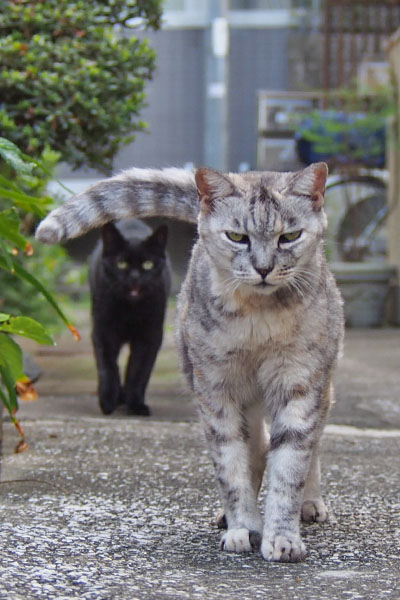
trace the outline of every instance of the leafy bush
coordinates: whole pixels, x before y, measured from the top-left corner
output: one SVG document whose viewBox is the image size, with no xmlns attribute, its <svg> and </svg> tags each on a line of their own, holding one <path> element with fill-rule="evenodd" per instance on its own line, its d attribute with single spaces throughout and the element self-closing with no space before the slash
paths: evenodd
<svg viewBox="0 0 400 600">
<path fill-rule="evenodd" d="M 22 280 L 29 290 L 29 295 L 35 295 L 39 292 L 47 301 L 75 335 L 79 336 L 74 326 L 70 324 L 50 292 L 25 266 L 21 255 L 30 256 L 34 253 L 32 244 L 23 232 L 23 226 L 29 223 L 31 214 L 44 217 L 53 202 L 50 197 L 42 195 L 38 196 L 33 195 L 42 185 L 40 175 L 47 168 L 26 156 L 13 144 L 4 138 L 0 138 L 0 155 L 3 161 L 1 172 L 9 172 L 9 176 L 0 174 L 0 268 L 16 283 Z M 16 341 L 10 335 L 15 335 L 30 338 L 41 344 L 53 344 L 52 337 L 44 326 L 30 316 L 16 315 L 10 310 L 5 312 L 3 306 L 0 315 L 0 398 L 21 435 L 20 450 L 26 446 L 22 429 L 16 416 L 18 405 L 17 391 L 21 394 L 35 394 L 28 379 L 24 374 L 22 350 Z"/>
<path fill-rule="evenodd" d="M 385 161 L 385 118 L 374 114 L 362 113 L 346 113 L 342 111 L 313 111 L 301 124 L 296 134 L 298 152 L 301 159 L 307 164 L 322 161 L 334 161 L 339 164 L 353 163 L 372 167 L 383 168 Z"/>
<path fill-rule="evenodd" d="M 27 268 L 31 274 L 40 280 L 45 280 L 50 289 L 57 289 L 58 295 L 63 289 L 63 295 L 69 298 L 75 296 L 78 289 L 80 298 L 85 287 L 87 276 L 87 267 L 81 266 L 77 267 L 69 257 L 65 249 L 60 246 L 48 246 L 38 243 L 33 238 L 32 243 L 34 251 L 32 256 L 20 256 L 21 264 Z M 4 270 L 0 274 L 0 310 L 7 313 L 11 311 L 15 315 L 21 315 L 28 314 L 45 325 L 54 329 L 60 323 L 54 311 L 49 311 L 39 294 L 32 294 L 30 285 L 26 280 L 17 278 L 12 274 Z M 40 159 L 40 164 L 46 169 L 37 169 L 38 175 L 20 173 L 18 181 L 20 186 L 32 196 L 38 197 L 43 196 L 49 180 L 54 179 L 53 173 L 60 157 L 58 153 L 45 148 Z M 22 220 L 21 227 L 26 235 L 32 234 L 35 224 L 35 219 L 32 213 L 26 214 L 19 212 Z M 10 200 L 0 195 L 0 210 L 10 209 Z M 10 168 L 4 161 L 0 166 L 0 173 L 5 172 L 9 174 L 9 180 L 14 175 L 10 172 Z"/>
<path fill-rule="evenodd" d="M 2 91 L 0 103 L 0 133 L 15 143 L 27 154 L 38 156 L 47 145 L 59 152 L 64 160 L 76 168 L 85 165 L 107 172 L 111 170 L 113 158 L 120 147 L 134 140 L 132 133 L 146 127 L 137 115 L 144 104 L 144 82 L 151 78 L 155 64 L 155 55 L 145 39 L 141 40 L 130 31 L 139 18 L 146 26 L 158 28 L 161 15 L 161 0 L 105 0 L 101 2 L 89 2 L 82 0 L 0 0 L 0 86 Z"/>
<path fill-rule="evenodd" d="M 38 280 L 45 281 L 48 288 L 57 291 L 57 296 L 61 301 L 80 300 L 85 297 L 87 289 L 87 265 L 77 266 L 70 258 L 65 249 L 60 246 L 47 246 L 36 243 L 33 239 L 32 244 L 34 251 L 32 256 L 21 255 L 19 259 L 24 267 Z M 60 327 L 60 322 L 56 313 L 49 310 L 41 295 L 32 293 L 31 285 L 27 280 L 16 278 L 11 272 L 3 271 L 0 274 L 0 311 L 9 312 L 16 316 L 27 314 L 39 321 L 45 326 L 50 328 L 56 333 Z"/>
<path fill-rule="evenodd" d="M 369 94 L 360 95 L 350 86 L 326 95 L 324 102 L 326 109 L 317 109 L 304 116 L 303 120 L 296 124 L 296 132 L 297 148 L 300 159 L 307 164 L 320 161 L 327 161 L 334 165 L 358 165 L 374 168 L 383 168 L 385 164 L 386 134 L 386 125 L 387 117 L 393 113 L 393 100 L 391 90 L 383 87 L 371 90 Z"/>
</svg>

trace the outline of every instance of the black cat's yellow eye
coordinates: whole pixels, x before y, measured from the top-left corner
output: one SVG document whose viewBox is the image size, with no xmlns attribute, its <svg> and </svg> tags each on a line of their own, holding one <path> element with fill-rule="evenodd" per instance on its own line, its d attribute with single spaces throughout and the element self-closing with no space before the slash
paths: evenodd
<svg viewBox="0 0 400 600">
<path fill-rule="evenodd" d="M 152 270 L 154 267 L 155 266 L 153 261 L 149 260 L 147 260 L 143 262 L 142 265 L 143 270 L 148 271 Z"/>
<path fill-rule="evenodd" d="M 232 242 L 238 243 L 247 244 L 249 240 L 249 239 L 247 235 L 231 231 L 227 231 L 226 234 L 229 240 L 234 241 Z"/>
<path fill-rule="evenodd" d="M 118 269 L 125 270 L 128 268 L 128 263 L 125 261 L 119 261 L 117 264 Z"/>
<path fill-rule="evenodd" d="M 298 239 L 301 235 L 302 231 L 301 230 L 293 232 L 290 232 L 283 234 L 279 237 L 279 244 L 282 244 L 289 243 Z"/>
</svg>

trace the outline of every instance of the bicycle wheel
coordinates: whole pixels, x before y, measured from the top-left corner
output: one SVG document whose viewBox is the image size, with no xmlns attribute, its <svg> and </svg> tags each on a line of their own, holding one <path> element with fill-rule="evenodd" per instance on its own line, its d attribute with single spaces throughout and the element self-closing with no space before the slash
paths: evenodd
<svg viewBox="0 0 400 600">
<path fill-rule="evenodd" d="M 386 219 L 388 211 L 386 183 L 383 179 L 372 175 L 350 175 L 344 177 L 334 176 L 328 182 L 325 199 L 325 207 L 328 217 L 328 229 L 326 239 L 327 254 L 329 259 L 333 261 L 371 261 L 384 260 L 387 253 L 387 242 Z"/>
</svg>

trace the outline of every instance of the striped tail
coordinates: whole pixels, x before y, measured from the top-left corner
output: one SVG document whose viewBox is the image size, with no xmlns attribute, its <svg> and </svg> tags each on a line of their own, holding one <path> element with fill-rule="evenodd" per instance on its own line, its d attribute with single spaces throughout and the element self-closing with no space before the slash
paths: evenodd
<svg viewBox="0 0 400 600">
<path fill-rule="evenodd" d="M 37 240 L 49 244 L 56 243 L 66 239 L 77 237 L 108 222 L 134 217 L 164 216 L 196 224 L 199 211 L 199 203 L 194 173 L 181 169 L 172 168 L 160 170 L 132 168 L 118 175 L 95 184 L 86 191 L 68 200 L 60 207 L 52 211 L 40 224 L 36 231 Z"/>
</svg>

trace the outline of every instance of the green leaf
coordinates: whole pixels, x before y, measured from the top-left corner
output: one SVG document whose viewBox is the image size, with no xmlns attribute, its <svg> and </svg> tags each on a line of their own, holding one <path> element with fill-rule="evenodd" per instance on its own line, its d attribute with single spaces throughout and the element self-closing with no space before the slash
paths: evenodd
<svg viewBox="0 0 400 600">
<path fill-rule="evenodd" d="M 7 187 L 16 191 L 19 191 L 19 189 L 17 185 L 12 181 L 3 175 L 0 174 L 0 184 L 6 187 L 7 189 Z"/>
<path fill-rule="evenodd" d="M 4 402 L 7 409 L 11 417 L 13 418 L 14 414 L 18 409 L 18 402 L 16 390 L 15 385 L 16 380 L 14 381 L 8 367 L 0 364 L 0 374 L 3 382 L 7 390 L 8 398 L 2 390 L 1 395 Z"/>
<path fill-rule="evenodd" d="M 28 242 L 25 238 L 19 231 L 20 226 L 20 222 L 18 214 L 15 208 L 11 208 L 4 211 L 0 212 L 0 236 L 6 239 L 17 247 L 23 250 L 27 250 Z"/>
<path fill-rule="evenodd" d="M 8 249 L 2 237 L 0 235 L 0 253 L 3 257 L 6 263 L 6 270 L 7 270 L 12 273 L 14 269 L 12 260 L 9 253 Z"/>
<path fill-rule="evenodd" d="M 4 333 L 0 333 L 0 367 L 6 368 L 14 386 L 16 381 L 24 376 L 23 367 L 23 356 L 22 351 L 18 344 L 8 335 Z"/>
<path fill-rule="evenodd" d="M 15 144 L 8 140 L 4 138 L 0 137 L 0 155 L 6 163 L 7 163 L 18 173 L 26 174 L 30 174 L 35 166 L 34 162 L 27 162 L 23 156 L 21 151 Z"/>
<path fill-rule="evenodd" d="M 8 321 L 9 320 L 11 315 L 3 313 L 0 313 L 0 323 L 6 321 Z"/>
<path fill-rule="evenodd" d="M 18 410 L 18 402 L 16 406 L 15 405 L 12 401 L 2 389 L 0 385 L 0 397 L 4 405 L 9 413 L 11 418 L 13 418 L 13 415 L 14 411 Z M 0 374 L 1 376 L 1 372 L 0 370 Z M 16 398 L 15 396 L 15 400 L 17 400 Z"/>
<path fill-rule="evenodd" d="M 46 166 L 41 162 L 33 158 L 31 160 L 34 162 L 35 166 L 36 166 L 42 170 L 48 177 L 52 178 L 66 191 L 72 195 L 75 195 L 75 192 L 72 190 L 53 175 L 52 171 L 46 168 Z M 27 155 L 22 155 L 25 156 Z"/>
<path fill-rule="evenodd" d="M 29 317 L 19 316 L 21 317 L 11 317 L 8 321 L 0 323 L 0 330 L 12 334 L 21 335 L 21 336 L 32 339 L 41 344 L 53 345 L 54 342 L 51 336 L 43 326 L 37 321 Z"/>
<path fill-rule="evenodd" d="M 37 197 L 31 196 L 19 191 L 0 186 L 0 197 L 2 197 L 13 201 L 19 207 L 27 212 L 33 212 L 43 218 L 47 213 L 47 207 L 53 203 L 53 200 L 49 197 Z"/>
<path fill-rule="evenodd" d="M 67 318 L 52 295 L 38 279 L 37 279 L 22 267 L 20 263 L 15 260 L 12 260 L 15 273 L 18 277 L 27 281 L 44 296 L 49 303 L 55 310 L 67 326 L 71 329 L 71 325 Z M 2 257 L 0 257 L 0 268 L 7 269 L 7 265 L 5 259 Z"/>
</svg>

